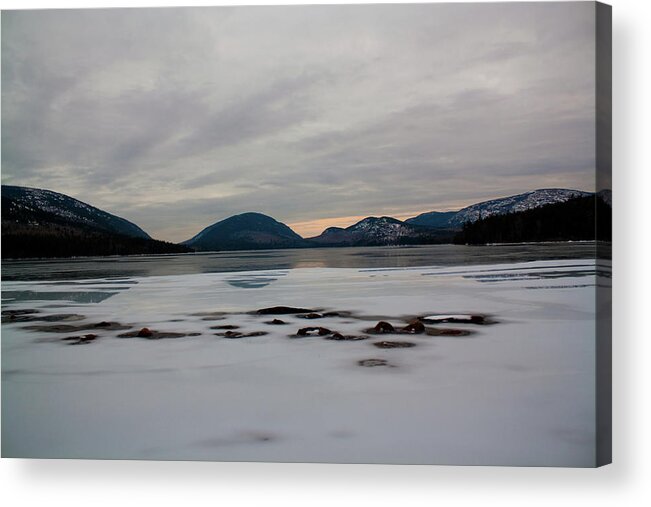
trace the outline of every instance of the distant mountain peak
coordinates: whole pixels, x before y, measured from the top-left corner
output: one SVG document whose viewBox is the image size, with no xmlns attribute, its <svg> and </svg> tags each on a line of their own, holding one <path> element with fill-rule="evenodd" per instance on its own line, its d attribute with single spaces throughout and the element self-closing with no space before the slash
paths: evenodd
<svg viewBox="0 0 651 507">
<path fill-rule="evenodd" d="M 192 238 L 182 243 L 191 247 L 201 250 L 238 250 L 272 248 L 289 248 L 305 246 L 303 238 L 286 225 L 267 215 L 257 212 L 246 212 L 226 218 L 207 227 Z"/>
<path fill-rule="evenodd" d="M 383 216 L 381 217 L 367 217 L 351 226 L 350 226 L 345 230 L 356 232 L 362 231 L 368 233 L 372 233 L 375 231 L 379 231 L 384 234 L 390 229 L 397 231 L 403 223 L 402 221 L 388 216 Z"/>
<path fill-rule="evenodd" d="M 272 217 L 267 215 L 260 212 L 255 212 L 251 211 L 249 212 L 245 212 L 234 215 L 229 218 L 256 218 L 278 222 Z"/>
<path fill-rule="evenodd" d="M 340 227 L 333 226 L 325 229 L 322 233 L 323 234 L 329 234 L 338 233 L 345 230 L 344 228 Z"/>
<path fill-rule="evenodd" d="M 376 216 L 371 216 L 363 219 L 352 226 L 357 225 L 363 223 L 374 223 L 378 222 L 383 223 L 402 223 L 402 221 L 392 217 L 386 216 L 374 217 Z"/>
<path fill-rule="evenodd" d="M 403 222 L 395 218 L 387 216 L 373 217 L 365 218 L 346 228 L 332 227 L 326 229 L 318 236 L 307 239 L 315 245 L 328 246 L 381 246 L 435 242 L 437 238 L 437 233 L 425 228 Z"/>
</svg>

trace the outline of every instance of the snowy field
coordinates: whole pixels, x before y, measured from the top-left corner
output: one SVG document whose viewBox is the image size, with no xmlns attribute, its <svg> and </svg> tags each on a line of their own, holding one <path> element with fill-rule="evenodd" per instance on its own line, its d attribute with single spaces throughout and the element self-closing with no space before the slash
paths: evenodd
<svg viewBox="0 0 651 507">
<path fill-rule="evenodd" d="M 2 370 L 2 455 L 8 457 L 143 459 L 568 466 L 593 466 L 595 457 L 595 259 L 571 259 L 488 265 L 377 269 L 317 268 L 41 282 L 3 281 Z M 436 314 L 480 315 L 485 323 L 425 323 L 429 333 L 376 335 L 365 332 L 383 320 L 399 328 L 416 318 Z M 296 337 L 298 329 L 313 326 L 368 339 L 335 341 L 325 336 Z M 299 314 L 259 315 L 255 310 L 281 305 L 315 310 L 321 318 L 308 320 Z M 190 336 L 156 339 L 149 337 L 118 338 L 146 327 L 153 333 L 177 333 Z M 412 347 L 378 348 L 377 342 L 409 342 Z M 267 332 L 239 339 L 216 335 L 230 333 Z M 470 331 L 469 335 L 437 335 L 439 329 Z M 609 265 L 598 261 L 606 276 L 599 283 L 609 283 Z M 286 324 L 268 324 L 278 318 Z"/>
</svg>

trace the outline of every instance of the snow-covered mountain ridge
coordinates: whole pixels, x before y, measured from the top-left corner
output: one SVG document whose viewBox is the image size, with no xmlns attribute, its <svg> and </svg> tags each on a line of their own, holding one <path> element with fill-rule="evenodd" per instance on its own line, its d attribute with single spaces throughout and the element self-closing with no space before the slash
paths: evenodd
<svg viewBox="0 0 651 507">
<path fill-rule="evenodd" d="M 20 220 L 24 217 L 32 223 L 40 216 L 71 224 L 83 226 L 132 237 L 150 239 L 149 235 L 139 227 L 125 219 L 109 213 L 63 194 L 48 190 L 7 185 L 2 185 L 2 196 L 4 204 L 16 221 Z"/>
<path fill-rule="evenodd" d="M 490 216 L 524 211 L 559 202 L 565 202 L 572 198 L 592 195 L 592 193 L 583 191 L 567 189 L 549 188 L 551 189 L 540 189 L 511 196 L 480 202 L 467 207 L 460 210 L 450 218 L 448 224 L 453 227 L 458 228 L 467 222 L 473 222 L 481 218 L 486 218 Z"/>
<path fill-rule="evenodd" d="M 594 195 L 593 193 L 579 190 L 552 188 L 534 190 L 519 194 L 480 202 L 466 207 L 458 211 L 433 211 L 424 213 L 404 221 L 409 224 L 420 225 L 435 228 L 447 228 L 460 229 L 464 223 L 477 221 L 481 218 L 486 218 L 492 216 L 525 211 L 556 203 L 565 202 L 573 198 Z M 596 194 L 609 205 L 611 205 L 611 190 L 601 190 Z"/>
<path fill-rule="evenodd" d="M 441 233 L 431 228 L 407 223 L 391 217 L 384 216 L 382 217 L 368 217 L 346 228 L 332 227 L 325 230 L 321 235 L 308 239 L 312 244 L 327 246 L 373 246 L 407 244 L 429 243 L 436 242 Z"/>
</svg>

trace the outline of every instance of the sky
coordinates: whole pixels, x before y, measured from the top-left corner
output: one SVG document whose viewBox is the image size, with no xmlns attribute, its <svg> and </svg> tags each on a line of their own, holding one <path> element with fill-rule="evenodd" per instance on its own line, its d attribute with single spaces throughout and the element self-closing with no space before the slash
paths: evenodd
<svg viewBox="0 0 651 507">
<path fill-rule="evenodd" d="M 388 215 L 403 219 L 426 211 L 457 209 L 484 200 L 551 186 L 594 191 L 595 145 L 595 86 L 594 3 L 565 3 L 364 5 L 13 11 L 2 12 L 2 182 L 59 191 L 134 222 L 156 238 L 175 242 L 188 239 L 207 226 L 237 213 L 256 211 L 270 215 L 308 238 L 329 226 L 349 226 L 364 217 Z"/>
</svg>

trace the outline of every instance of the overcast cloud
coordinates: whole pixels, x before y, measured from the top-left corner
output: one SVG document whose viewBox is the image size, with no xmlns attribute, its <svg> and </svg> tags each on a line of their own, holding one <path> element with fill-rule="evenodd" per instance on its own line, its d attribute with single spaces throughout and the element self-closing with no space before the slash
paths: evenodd
<svg viewBox="0 0 651 507">
<path fill-rule="evenodd" d="M 384 214 L 403 217 L 424 211 L 454 209 L 482 200 L 545 187 L 594 189 L 595 144 L 594 37 L 594 4 L 588 3 L 243 7 L 2 12 L 2 182 L 57 190 L 135 222 L 156 238 L 177 241 L 186 240 L 211 223 L 243 211 L 260 211 L 291 225 L 304 235 L 316 234 L 326 224 L 340 225 L 353 217 Z"/>
</svg>

